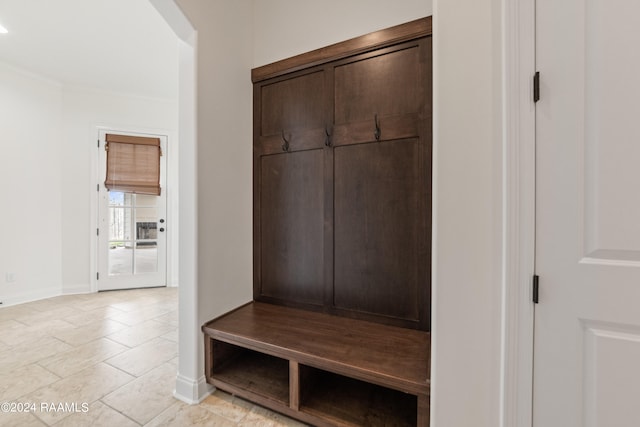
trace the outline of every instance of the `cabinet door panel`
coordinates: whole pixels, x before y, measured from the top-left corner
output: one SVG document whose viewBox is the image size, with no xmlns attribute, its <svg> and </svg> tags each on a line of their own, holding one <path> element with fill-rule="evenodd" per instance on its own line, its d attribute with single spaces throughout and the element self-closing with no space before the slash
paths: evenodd
<svg viewBox="0 0 640 427">
<path fill-rule="evenodd" d="M 260 203 L 261 207 L 260 224 L 260 247 L 261 283 L 260 296 L 283 301 L 321 305 L 323 301 L 323 272 L 324 258 L 323 254 L 324 210 L 324 150 L 310 150 L 265 156 L 260 157 Z"/>
<path fill-rule="evenodd" d="M 370 121 L 374 127 L 374 116 L 395 116 L 423 112 L 425 89 L 423 84 L 425 77 L 420 45 L 414 44 L 400 50 L 388 50 L 383 53 L 335 67 L 335 121 L 336 125 L 365 121 Z"/>
<path fill-rule="evenodd" d="M 424 164 L 421 160 L 420 139 L 407 139 L 374 143 L 335 147 L 335 172 L 334 205 L 335 209 L 334 304 L 335 308 L 375 314 L 411 322 L 418 326 L 428 284 L 427 270 L 424 265 L 429 262 L 427 249 L 425 208 L 427 204 Z"/>
<path fill-rule="evenodd" d="M 261 123 L 260 136 L 281 135 L 283 131 L 288 138 L 291 132 L 302 132 L 314 129 L 324 129 L 326 123 L 325 88 L 325 80 L 324 71 L 320 70 L 315 72 L 265 85 L 261 89 Z"/>
</svg>

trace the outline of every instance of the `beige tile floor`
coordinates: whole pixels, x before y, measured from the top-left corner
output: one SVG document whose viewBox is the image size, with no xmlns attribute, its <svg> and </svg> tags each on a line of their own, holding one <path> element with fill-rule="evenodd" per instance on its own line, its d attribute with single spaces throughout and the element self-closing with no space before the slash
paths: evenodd
<svg viewBox="0 0 640 427">
<path fill-rule="evenodd" d="M 186 405 L 173 397 L 177 366 L 177 288 L 156 288 L 58 297 L 0 309 L 0 404 L 8 402 L 13 410 L 23 409 L 22 412 L 6 412 L 4 404 L 0 409 L 0 427 L 59 426 L 125 427 L 132 426 L 258 426 L 302 426 L 302 424 L 217 390 L 199 405 Z M 30 412 L 24 412 L 24 403 L 29 405 Z"/>
</svg>

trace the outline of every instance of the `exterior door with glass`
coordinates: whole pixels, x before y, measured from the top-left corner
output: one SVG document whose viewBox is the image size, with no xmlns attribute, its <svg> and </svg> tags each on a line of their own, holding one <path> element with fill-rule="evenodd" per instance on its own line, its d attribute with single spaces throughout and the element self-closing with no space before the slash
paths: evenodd
<svg viewBox="0 0 640 427">
<path fill-rule="evenodd" d="M 144 153 L 133 152 L 128 158 L 126 155 L 116 158 L 121 164 L 113 167 L 113 158 L 107 163 L 107 149 L 109 136 L 120 133 L 109 131 L 99 131 L 99 176 L 98 193 L 99 197 L 98 238 L 98 270 L 97 275 L 98 291 L 108 290 L 166 286 L 166 245 L 167 235 L 165 170 L 166 172 L 166 156 L 161 154 L 159 162 L 159 176 L 160 194 L 138 194 L 136 188 L 123 185 L 111 185 L 112 178 L 108 178 L 108 171 L 116 168 L 148 168 L 139 159 Z M 160 153 L 166 153 L 167 138 L 163 136 L 126 133 L 134 138 L 159 139 Z"/>
</svg>

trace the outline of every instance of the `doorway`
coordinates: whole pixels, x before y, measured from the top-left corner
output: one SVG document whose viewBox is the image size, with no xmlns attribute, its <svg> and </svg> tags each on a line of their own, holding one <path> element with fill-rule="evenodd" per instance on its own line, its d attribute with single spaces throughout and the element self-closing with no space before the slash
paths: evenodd
<svg viewBox="0 0 640 427">
<path fill-rule="evenodd" d="M 98 269 L 96 278 L 99 291 L 123 289 L 167 286 L 167 193 L 166 189 L 167 137 L 162 135 L 154 135 L 106 130 L 100 130 L 98 138 L 98 217 L 97 239 Z M 139 194 L 135 190 L 107 187 L 104 180 L 107 175 L 107 134 L 159 139 L 160 146 L 159 173 L 160 194 Z"/>
</svg>

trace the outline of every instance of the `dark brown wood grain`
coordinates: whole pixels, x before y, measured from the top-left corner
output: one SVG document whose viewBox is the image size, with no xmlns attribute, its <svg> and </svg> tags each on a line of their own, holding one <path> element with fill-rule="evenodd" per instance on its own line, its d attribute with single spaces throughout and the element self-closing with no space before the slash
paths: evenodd
<svg viewBox="0 0 640 427">
<path fill-rule="evenodd" d="M 324 194 L 323 187 L 324 177 L 323 150 L 311 150 L 266 156 L 262 156 L 260 165 L 261 177 L 260 256 L 261 260 L 260 283 L 260 292 L 257 298 L 269 297 L 274 299 L 301 303 L 323 305 L 324 279 L 323 273 L 324 259 L 323 235 L 324 231 Z"/>
<path fill-rule="evenodd" d="M 300 369 L 298 361 L 291 360 L 289 363 L 289 374 L 290 400 L 289 407 L 295 410 L 299 410 L 300 404 Z"/>
<path fill-rule="evenodd" d="M 417 137 L 421 134 L 422 120 L 421 116 L 417 114 L 406 114 L 406 115 L 387 117 L 378 117 L 378 123 L 380 130 L 380 141 Z M 375 141 L 375 131 L 376 129 L 374 117 L 372 114 L 368 120 L 356 121 L 335 125 L 333 139 L 335 147 L 346 145 L 366 143 Z"/>
<path fill-rule="evenodd" d="M 252 79 L 254 83 L 285 74 L 338 59 L 354 55 L 409 40 L 431 35 L 432 31 L 432 17 L 425 17 L 403 24 L 371 33 L 309 52 L 259 67 L 252 70 Z"/>
<path fill-rule="evenodd" d="M 206 324 L 203 328 L 205 335 L 215 343 L 211 347 L 219 350 L 205 355 L 214 368 L 207 380 L 218 387 L 315 425 L 354 426 L 415 425 L 417 420 L 428 420 L 428 414 L 420 413 L 427 404 L 430 388 L 428 369 L 430 361 L 430 334 L 425 332 L 376 324 L 369 322 L 262 303 L 254 302 Z M 219 364 L 216 355 L 223 359 Z M 228 358 L 235 353 L 236 358 Z"/>
<path fill-rule="evenodd" d="M 314 385 L 314 389 L 308 393 L 309 398 L 301 403 L 300 411 L 328 419 L 338 425 L 365 426 L 382 426 L 411 427 L 416 426 L 417 414 L 417 397 L 412 395 L 322 371 L 316 370 L 317 380 Z"/>
<path fill-rule="evenodd" d="M 422 74 L 420 41 L 413 41 L 367 54 L 349 58 L 339 62 L 334 66 L 335 78 L 335 108 L 334 116 L 336 125 L 367 120 L 374 121 L 374 114 L 379 117 L 400 116 L 413 113 L 422 113 L 424 105 L 424 80 Z"/>
<path fill-rule="evenodd" d="M 430 396 L 427 394 L 418 394 L 418 408 L 417 427 L 429 427 L 430 423 Z"/>
<path fill-rule="evenodd" d="M 424 393 L 429 390 L 428 368 L 430 352 L 430 335 L 426 332 L 390 326 L 270 304 L 254 302 L 205 325 L 202 330 L 213 338 L 302 363 L 407 392 Z"/>
<path fill-rule="evenodd" d="M 254 95 L 254 300 L 310 309 L 392 325 L 428 330 L 430 323 L 431 157 L 431 37 L 421 37 L 354 54 L 255 83 Z"/>
<path fill-rule="evenodd" d="M 427 242 L 422 223 L 420 205 L 422 178 L 419 157 L 419 139 L 412 139 L 346 146 L 335 149 L 335 256 L 334 305 L 338 308 L 376 314 L 406 321 L 408 327 L 412 322 L 416 328 L 420 320 L 420 304 L 425 304 L 424 291 L 428 286 L 428 278 L 420 275 L 419 265 L 422 261 L 419 256 Z"/>
<path fill-rule="evenodd" d="M 213 353 L 213 360 L 214 370 L 211 377 L 218 381 L 233 385 L 240 389 L 245 390 L 284 405 L 289 405 L 289 365 L 287 360 L 261 353 L 237 347 L 230 344 L 213 340 L 218 350 L 230 348 L 236 350 L 234 359 L 227 359 L 220 363 L 218 361 L 219 354 Z"/>
<path fill-rule="evenodd" d="M 287 134 L 296 131 L 314 129 L 323 129 L 327 123 L 326 116 L 326 109 L 322 97 L 325 92 L 325 78 L 323 69 L 316 69 L 286 79 L 282 79 L 262 85 L 260 100 L 261 104 L 260 131 L 260 136 L 276 135 L 280 136 L 283 131 Z"/>
</svg>

